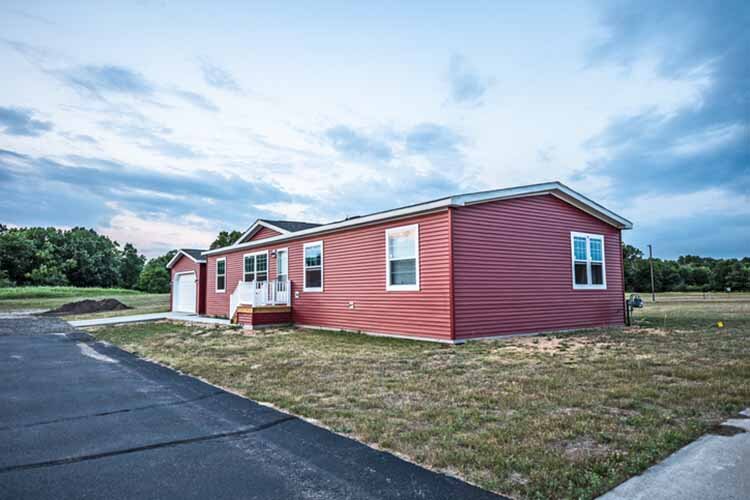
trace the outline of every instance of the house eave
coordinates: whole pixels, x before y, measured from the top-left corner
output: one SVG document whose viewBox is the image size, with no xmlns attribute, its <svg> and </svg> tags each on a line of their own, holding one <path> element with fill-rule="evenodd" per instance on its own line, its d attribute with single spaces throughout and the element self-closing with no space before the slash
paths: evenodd
<svg viewBox="0 0 750 500">
<path fill-rule="evenodd" d="M 632 222 L 616 214 L 581 194 L 576 192 L 559 182 L 551 182 L 539 184 L 458 195 L 372 214 L 352 219 L 326 224 L 312 228 L 291 233 L 287 232 L 279 235 L 251 242 L 239 243 L 205 252 L 201 255 L 206 256 L 220 254 L 253 247 L 341 230 L 435 211 L 452 207 L 457 207 L 521 197 L 536 196 L 550 194 L 619 229 L 632 229 Z"/>
<path fill-rule="evenodd" d="M 263 227 L 276 231 L 282 234 L 291 234 L 291 232 L 287 230 L 274 225 L 262 220 L 258 219 L 230 246 L 241 244 L 243 240 L 252 235 Z"/>
<path fill-rule="evenodd" d="M 178 250 L 171 260 L 167 263 L 166 268 L 171 269 L 176 263 L 183 256 L 187 257 L 194 262 L 199 264 L 206 263 L 206 259 L 197 259 L 188 253 L 181 250 Z"/>
</svg>

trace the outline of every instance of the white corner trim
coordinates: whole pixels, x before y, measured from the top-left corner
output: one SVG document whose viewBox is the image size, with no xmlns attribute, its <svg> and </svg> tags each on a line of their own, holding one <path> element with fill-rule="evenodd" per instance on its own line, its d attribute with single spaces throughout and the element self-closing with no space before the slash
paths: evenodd
<svg viewBox="0 0 750 500">
<path fill-rule="evenodd" d="M 322 240 L 305 243 L 303 245 L 302 259 L 303 281 L 303 292 L 323 292 L 324 286 L 324 245 Z M 308 287 L 306 280 L 306 259 L 305 255 L 307 247 L 314 247 L 319 245 L 321 250 L 320 254 L 321 258 L 320 270 L 321 272 L 321 287 Z"/>
<path fill-rule="evenodd" d="M 392 291 L 396 292 L 403 291 L 420 291 L 420 260 L 419 256 L 420 252 L 419 224 L 410 224 L 412 225 L 393 227 L 385 230 L 385 261 L 386 283 L 386 291 Z M 391 284 L 390 267 L 391 260 L 389 254 L 389 237 L 391 233 L 400 230 L 414 230 L 416 235 L 415 248 L 415 274 L 416 280 L 415 284 L 403 285 L 395 285 Z"/>
</svg>

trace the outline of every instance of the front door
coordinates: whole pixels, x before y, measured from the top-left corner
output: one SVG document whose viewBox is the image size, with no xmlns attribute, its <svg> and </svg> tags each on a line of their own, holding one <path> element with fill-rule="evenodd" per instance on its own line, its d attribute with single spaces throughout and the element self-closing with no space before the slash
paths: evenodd
<svg viewBox="0 0 750 500">
<path fill-rule="evenodd" d="M 289 299 L 288 294 L 289 290 L 287 285 L 288 277 L 288 249 L 279 249 L 277 252 L 277 261 L 276 259 L 277 273 L 274 292 L 275 301 L 278 303 L 287 304 Z"/>
<path fill-rule="evenodd" d="M 277 281 L 282 282 L 286 281 L 288 278 L 288 249 L 277 250 Z"/>
</svg>

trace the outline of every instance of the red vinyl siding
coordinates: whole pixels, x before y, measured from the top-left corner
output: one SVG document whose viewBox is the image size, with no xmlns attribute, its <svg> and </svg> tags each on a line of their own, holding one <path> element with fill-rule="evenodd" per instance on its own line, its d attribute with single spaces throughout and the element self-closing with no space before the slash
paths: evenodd
<svg viewBox="0 0 750 500">
<path fill-rule="evenodd" d="M 620 230 L 615 228 L 551 195 L 541 195 L 454 208 L 452 226 L 455 332 L 457 340 L 474 337 L 547 331 L 624 324 L 624 298 Z M 571 231 L 604 235 L 606 290 L 574 290 L 572 284 Z"/>
<path fill-rule="evenodd" d="M 195 271 L 197 280 L 196 287 L 196 310 L 198 314 L 204 314 L 206 311 L 206 265 L 194 262 L 183 254 L 174 265 L 171 269 L 171 275 L 170 298 L 169 306 L 171 311 L 172 305 L 172 287 L 174 283 L 174 277 L 176 273 Z"/>
<path fill-rule="evenodd" d="M 242 276 L 243 253 L 289 248 L 289 274 L 292 281 L 292 294 L 299 292 L 299 298 L 292 298 L 292 319 L 297 324 L 375 333 L 398 334 L 447 340 L 451 339 L 450 316 L 450 271 L 449 210 L 357 228 L 208 257 L 208 291 L 207 314 L 227 317 L 230 296 Z M 386 291 L 385 242 L 385 229 L 419 223 L 420 291 Z M 323 278 L 323 292 L 303 292 L 303 243 L 323 240 L 324 247 Z M 224 294 L 215 292 L 216 259 L 222 257 L 227 259 L 227 290 Z M 269 277 L 274 280 L 276 273 L 276 258 L 269 253 Z M 349 308 L 349 301 L 354 301 L 354 309 Z"/>
<path fill-rule="evenodd" d="M 259 230 L 246 241 L 253 241 L 272 237 L 280 235 L 281 233 L 272 229 L 265 227 L 261 227 L 261 229 Z"/>
</svg>

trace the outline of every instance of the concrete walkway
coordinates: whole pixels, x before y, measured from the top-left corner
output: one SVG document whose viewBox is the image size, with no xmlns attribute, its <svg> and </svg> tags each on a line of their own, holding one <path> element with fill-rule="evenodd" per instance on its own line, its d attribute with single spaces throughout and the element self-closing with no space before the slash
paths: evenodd
<svg viewBox="0 0 750 500">
<path fill-rule="evenodd" d="M 676 452 L 660 463 L 650 468 L 643 474 L 630 479 L 600 498 L 600 500 L 664 500 L 669 499 L 690 500 L 694 499 L 731 500 L 745 500 L 750 498 L 750 418 L 738 418 L 726 421 L 724 425 L 745 430 L 732 436 L 706 435 Z M 742 416 L 750 417 L 750 408 L 741 413 Z"/>
<path fill-rule="evenodd" d="M 208 324 L 225 325 L 230 325 L 229 320 L 224 319 L 204 317 L 200 316 L 183 313 L 166 312 L 164 313 L 156 313 L 135 315 L 119 316 L 112 317 L 69 321 L 69 324 L 75 327 L 86 327 L 101 326 L 130 323 L 145 322 L 162 320 L 166 319 L 171 320 Z"/>
</svg>

